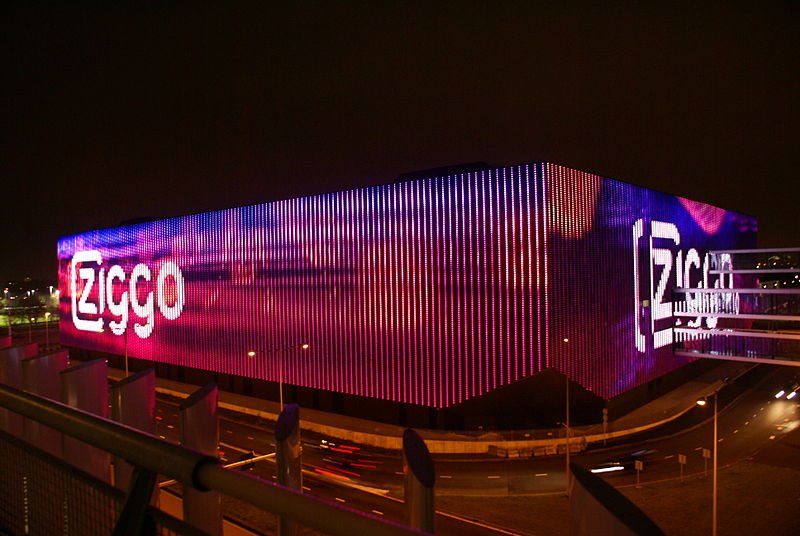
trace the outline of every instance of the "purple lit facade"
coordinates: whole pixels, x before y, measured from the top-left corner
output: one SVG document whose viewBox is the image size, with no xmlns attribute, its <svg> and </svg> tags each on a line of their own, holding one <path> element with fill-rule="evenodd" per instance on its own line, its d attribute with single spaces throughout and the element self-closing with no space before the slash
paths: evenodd
<svg viewBox="0 0 800 536">
<path fill-rule="evenodd" d="M 545 163 L 412 181 L 174 218 L 64 237 L 58 242 L 62 342 L 69 346 L 119 354 L 126 348 L 132 357 L 277 382 L 281 365 L 286 384 L 440 408 L 452 406 L 555 366 L 598 396 L 610 398 L 689 362 L 671 354 L 670 289 L 676 285 L 723 286 L 729 283 L 708 271 L 706 251 L 755 246 L 756 222 L 750 217 L 613 180 Z M 311 344 L 307 352 L 298 348 L 303 341 Z"/>
</svg>

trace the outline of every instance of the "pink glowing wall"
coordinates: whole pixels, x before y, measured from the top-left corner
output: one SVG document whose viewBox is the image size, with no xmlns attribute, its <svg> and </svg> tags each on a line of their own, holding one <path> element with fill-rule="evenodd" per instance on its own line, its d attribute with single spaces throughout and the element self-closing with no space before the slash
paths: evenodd
<svg viewBox="0 0 800 536">
<path fill-rule="evenodd" d="M 483 172 L 405 182 L 200 214 L 68 236 L 58 241 L 62 340 L 67 345 L 121 354 L 125 349 L 134 357 L 274 381 L 282 374 L 285 383 L 436 407 L 447 407 L 555 366 L 601 396 L 610 397 L 684 364 L 660 345 L 666 328 L 640 297 L 656 297 L 659 285 L 677 282 L 677 264 L 665 265 L 666 256 L 693 261 L 680 268 L 695 285 L 703 276 L 693 259 L 711 249 L 754 244 L 755 220 L 742 215 L 551 164 L 530 164 Z"/>
</svg>

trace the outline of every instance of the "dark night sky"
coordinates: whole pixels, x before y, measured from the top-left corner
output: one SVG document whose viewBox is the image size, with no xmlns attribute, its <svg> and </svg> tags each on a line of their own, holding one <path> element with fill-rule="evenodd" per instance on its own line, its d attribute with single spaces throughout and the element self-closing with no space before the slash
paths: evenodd
<svg viewBox="0 0 800 536">
<path fill-rule="evenodd" d="M 796 2 L 752 2 L 699 7 L 690 3 L 659 8 L 630 5 L 595 6 L 490 2 L 418 3 L 385 2 L 339 3 L 298 2 L 278 7 L 173 3 L 166 7 L 123 7 L 114 2 L 90 7 L 6 5 L 0 8 L 0 55 L 3 65 L 0 170 L 2 185 L 0 278 L 55 278 L 57 237 L 141 216 L 164 217 L 387 182 L 403 172 L 479 160 L 499 165 L 546 160 L 756 215 L 760 221 L 760 246 L 800 246 L 800 201 L 798 129 L 800 18 Z"/>
</svg>

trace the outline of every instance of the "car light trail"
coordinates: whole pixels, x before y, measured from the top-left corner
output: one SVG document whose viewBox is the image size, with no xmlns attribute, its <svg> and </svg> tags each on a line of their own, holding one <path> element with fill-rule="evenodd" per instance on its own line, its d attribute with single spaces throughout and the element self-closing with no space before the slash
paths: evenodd
<svg viewBox="0 0 800 536">
<path fill-rule="evenodd" d="M 597 474 L 604 473 L 622 471 L 625 469 L 623 466 L 617 466 L 613 467 L 601 468 L 591 469 L 590 472 L 593 473 Z"/>
</svg>

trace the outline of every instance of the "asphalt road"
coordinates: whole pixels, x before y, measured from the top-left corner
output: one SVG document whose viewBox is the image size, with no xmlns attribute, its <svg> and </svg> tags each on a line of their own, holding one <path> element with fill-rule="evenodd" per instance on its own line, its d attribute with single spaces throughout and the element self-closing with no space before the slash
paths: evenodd
<svg viewBox="0 0 800 536">
<path fill-rule="evenodd" d="M 303 432 L 304 491 L 376 515 L 402 522 L 402 462 L 399 453 L 340 443 L 333 439 Z M 800 401 L 775 400 L 774 395 L 794 373 L 794 369 L 776 367 L 741 395 L 720 410 L 718 424 L 719 465 L 725 466 L 750 458 L 763 450 L 800 424 Z M 564 456 L 511 460 L 480 457 L 444 457 L 436 460 L 437 476 L 437 494 L 468 495 L 545 494 L 562 492 L 565 488 Z M 693 410 L 706 413 L 708 417 L 702 424 L 687 431 L 624 446 L 595 450 L 571 457 L 573 461 L 588 467 L 607 467 L 609 463 L 629 461 L 633 451 L 644 451 L 639 458 L 643 463 L 643 471 L 638 475 L 642 484 L 681 479 L 680 455 L 685 456 L 684 477 L 711 470 L 711 459 L 703 458 L 703 449 L 711 449 L 713 441 L 713 405 Z M 222 411 L 220 422 L 220 454 L 224 461 L 235 462 L 244 453 L 268 454 L 274 452 L 272 423 Z M 441 512 L 436 520 L 438 533 L 490 534 L 514 532 L 480 522 L 481 512 L 475 512 L 473 519 L 453 518 Z M 174 441 L 178 440 L 178 401 L 161 398 L 157 408 L 159 435 Z M 622 470 L 603 474 L 615 486 L 636 485 L 637 476 L 632 464 L 625 464 Z M 256 464 L 255 472 L 264 478 L 274 479 L 274 465 L 269 458 Z"/>
<path fill-rule="evenodd" d="M 775 400 L 774 395 L 795 372 L 787 367 L 776 367 L 752 387 L 718 412 L 718 462 L 721 467 L 753 456 L 781 438 L 800 424 L 800 400 Z M 455 492 L 462 494 L 473 494 L 475 490 L 483 494 L 532 493 L 558 492 L 565 489 L 565 465 L 563 456 L 556 458 L 470 462 L 463 460 L 437 460 L 438 485 L 442 493 Z M 706 413 L 709 417 L 701 425 L 684 432 L 615 448 L 591 450 L 584 454 L 573 456 L 571 460 L 588 468 L 599 468 L 628 459 L 637 451 L 646 451 L 639 459 L 643 462 L 643 470 L 639 476 L 641 483 L 681 478 L 680 454 L 685 456 L 684 477 L 711 469 L 711 460 L 703 458 L 703 449 L 711 450 L 713 445 L 713 404 L 691 410 Z M 615 486 L 636 485 L 636 473 L 631 465 L 620 471 L 607 473 L 602 476 Z"/>
<path fill-rule="evenodd" d="M 404 505 L 402 499 L 402 462 L 399 453 L 374 451 L 366 452 L 356 445 L 339 443 L 313 434 L 303 433 L 303 492 L 338 502 L 348 507 L 399 522 L 404 522 Z M 275 452 L 273 423 L 266 421 L 248 423 L 249 418 L 242 416 L 233 420 L 222 416 L 220 420 L 220 456 L 224 463 L 238 462 L 243 455 L 253 453 L 260 456 Z M 517 534 L 513 531 L 491 525 L 478 519 L 470 519 L 445 512 L 437 512 L 436 531 L 440 534 L 478 535 Z M 159 397 L 157 409 L 158 434 L 164 439 L 179 442 L 179 417 L 177 401 Z M 276 480 L 274 458 L 269 457 L 254 464 L 253 472 L 264 479 Z M 244 526 L 258 531 L 254 518 L 234 519 Z"/>
</svg>

